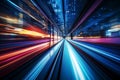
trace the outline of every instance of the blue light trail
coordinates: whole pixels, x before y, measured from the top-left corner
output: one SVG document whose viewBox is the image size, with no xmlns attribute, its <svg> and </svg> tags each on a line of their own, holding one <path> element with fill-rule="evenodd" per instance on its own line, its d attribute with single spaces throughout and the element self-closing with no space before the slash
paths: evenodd
<svg viewBox="0 0 120 80">
<path fill-rule="evenodd" d="M 49 53 L 48 51 L 48 54 L 44 56 L 44 58 L 37 63 L 32 70 L 28 73 L 24 79 L 25 80 L 35 80 L 44 67 L 54 54 L 55 55 L 56 55 L 63 41 L 62 41 L 56 45 Z"/>
</svg>

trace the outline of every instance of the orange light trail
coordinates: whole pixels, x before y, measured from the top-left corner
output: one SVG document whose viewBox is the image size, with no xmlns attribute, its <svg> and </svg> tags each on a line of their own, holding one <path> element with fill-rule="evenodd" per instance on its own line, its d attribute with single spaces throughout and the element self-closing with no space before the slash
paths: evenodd
<svg viewBox="0 0 120 80">
<path fill-rule="evenodd" d="M 37 48 L 39 48 L 43 46 L 49 45 L 49 42 L 41 44 L 34 46 L 30 47 L 17 51 L 5 54 L 6 55 L 1 55 L 0 57 L 0 61 L 1 61 L 14 56 L 17 55 L 18 55 L 27 51 L 31 51 Z"/>
<path fill-rule="evenodd" d="M 6 74 L 12 71 L 12 70 L 8 68 L 15 67 L 12 69 L 15 69 L 21 65 L 28 61 L 34 57 L 38 55 L 42 52 L 49 48 L 49 42 L 47 42 L 45 43 L 39 44 L 28 48 L 22 49 L 21 50 L 8 53 L 6 53 L 0 56 L 0 62 L 1 60 L 0 65 L 0 70 L 1 70 L 0 74 L 3 75 L 5 75 L 1 72 L 5 72 L 3 71 L 7 72 L 5 74 Z"/>
<path fill-rule="evenodd" d="M 34 28 L 33 30 L 30 30 L 19 28 L 14 27 L 10 25 L 0 24 L 0 27 L 5 29 L 5 32 L 17 34 L 29 37 L 36 37 L 40 38 L 38 37 L 42 38 L 47 37 L 51 37 L 49 35 L 43 32 L 41 32 L 40 28 L 39 30 L 36 30 L 38 28 Z M 36 31 L 34 31 L 35 29 Z M 39 31 L 39 32 L 38 33 L 38 31 Z"/>
</svg>

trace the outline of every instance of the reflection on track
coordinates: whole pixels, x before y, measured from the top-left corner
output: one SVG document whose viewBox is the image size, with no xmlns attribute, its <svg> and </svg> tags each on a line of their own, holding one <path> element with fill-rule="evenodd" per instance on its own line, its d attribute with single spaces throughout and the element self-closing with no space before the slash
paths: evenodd
<svg viewBox="0 0 120 80">
<path fill-rule="evenodd" d="M 91 74 L 92 72 L 92 71 L 87 64 L 82 58 L 82 57 L 78 55 L 77 51 L 73 48 L 71 44 L 66 41 L 65 40 L 64 52 L 62 64 L 61 74 L 61 78 L 60 76 L 61 80 L 94 80 L 93 76 L 91 76 L 95 74 Z"/>
</svg>

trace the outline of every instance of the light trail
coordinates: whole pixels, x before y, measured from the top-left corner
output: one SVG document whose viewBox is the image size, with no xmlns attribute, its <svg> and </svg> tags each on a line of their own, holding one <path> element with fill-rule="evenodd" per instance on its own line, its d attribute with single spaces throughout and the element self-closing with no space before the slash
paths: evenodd
<svg viewBox="0 0 120 80">
<path fill-rule="evenodd" d="M 99 37 L 95 36 L 97 37 L 86 37 L 88 38 L 80 37 L 75 37 L 74 41 L 75 40 L 82 41 L 94 43 L 101 43 L 114 44 L 120 44 L 119 40 L 120 42 L 120 38 L 102 38 L 98 36 Z"/>
<path fill-rule="evenodd" d="M 45 33 L 41 32 L 34 31 L 21 28 L 19 28 L 9 25 L 4 24 L 0 24 L 1 29 L 3 29 L 3 31 L 8 33 L 12 33 L 25 36 L 30 37 L 36 37 L 34 38 L 39 37 L 40 38 L 49 37 L 49 35 Z M 38 28 L 38 30 L 39 30 L 39 29 Z"/>
<path fill-rule="evenodd" d="M 53 25 L 53 21 L 52 23 L 51 21 L 45 14 L 39 7 L 33 0 L 29 0 L 31 1 L 31 4 L 32 2 L 34 6 L 43 14 L 45 18 L 51 22 Z"/>
<path fill-rule="evenodd" d="M 70 46 L 70 42 L 69 44 L 66 40 L 65 42 L 65 46 L 64 50 L 65 48 L 64 54 L 67 54 L 68 54 L 69 58 L 70 56 L 70 61 L 72 65 L 72 68 L 74 72 L 75 80 L 94 80 L 93 75 L 92 77 L 93 73 L 91 76 L 92 71 L 88 65 L 82 58 L 78 53 L 72 46 L 71 44 Z M 70 73 L 67 74 L 70 75 Z M 67 59 L 67 55 L 66 55 L 66 56 Z M 64 77 L 63 75 L 62 77 Z"/>
<path fill-rule="evenodd" d="M 1 64 L 5 63 L 4 65 L 0 66 L 0 70 L 2 68 L 8 67 L 6 66 L 10 65 L 15 62 L 28 56 L 34 54 L 34 53 L 43 49 L 49 46 L 49 42 L 45 43 L 34 46 L 27 48 L 21 50 L 8 53 L 4 54 L 1 56 L 0 57 L 0 62 L 1 60 L 0 64 Z M 44 46 L 44 47 L 43 48 L 43 46 Z M 29 53 L 29 54 L 28 55 L 28 53 Z M 7 65 L 6 63 L 7 62 Z"/>
<path fill-rule="evenodd" d="M 93 45 L 93 48 L 91 44 L 91 46 L 89 46 L 85 44 L 76 42 L 71 40 L 71 42 L 73 42 L 82 46 L 89 49 L 94 51 L 105 56 L 110 57 L 108 58 L 113 59 L 119 61 L 120 61 L 120 60 L 119 56 L 116 55 L 109 52 L 104 51 L 100 49 L 94 47 Z"/>
<path fill-rule="evenodd" d="M 46 54 L 48 55 L 46 55 L 42 58 L 43 59 L 39 61 L 34 67 L 26 76 L 24 79 L 25 80 L 35 80 L 44 67 L 54 54 L 55 55 L 56 55 L 63 41 L 62 41 L 56 45 L 52 50 L 49 50 L 51 51 Z"/>
<path fill-rule="evenodd" d="M 84 77 L 83 73 L 81 69 L 81 65 L 80 67 L 76 59 L 76 57 L 72 54 L 76 52 L 74 51 L 73 53 L 73 48 L 71 48 L 71 44 L 70 46 L 67 42 L 65 42 L 67 47 L 69 50 L 68 51 L 72 64 L 76 78 L 76 80 L 80 80 L 78 79 L 83 80 L 85 80 L 85 75 Z"/>
<path fill-rule="evenodd" d="M 10 0 L 6 0 L 18 10 L 23 12 L 29 16 L 33 19 L 38 22 L 44 26 L 46 26 L 46 25 L 36 18 L 28 12 L 23 9 Z"/>
<path fill-rule="evenodd" d="M 77 41 L 68 40 L 74 44 L 76 44 L 76 46 L 77 46 L 82 50 L 85 52 L 87 53 L 85 54 L 88 54 L 92 57 L 97 61 L 110 68 L 111 69 L 112 69 L 119 72 L 120 71 L 119 67 L 120 69 L 119 62 L 120 64 L 120 60 L 119 55 L 116 55 L 110 52 L 103 50 L 102 49 L 97 47 L 97 45 L 95 48 L 95 45 L 90 45 L 86 43 L 87 44 L 80 42 L 75 42 Z"/>
<path fill-rule="evenodd" d="M 18 24 L 23 24 L 23 21 L 16 18 L 8 17 L 6 17 L 0 16 L 1 19 L 3 19 L 9 23 Z"/>
<path fill-rule="evenodd" d="M 25 47 L 26 46 L 39 44 L 51 41 L 48 39 L 46 39 L 42 40 L 44 39 L 40 40 L 29 41 L 15 42 L 8 43 L 4 44 L 1 44 L 0 48 L 0 52 L 7 50 L 9 50 L 15 48 Z"/>
</svg>

